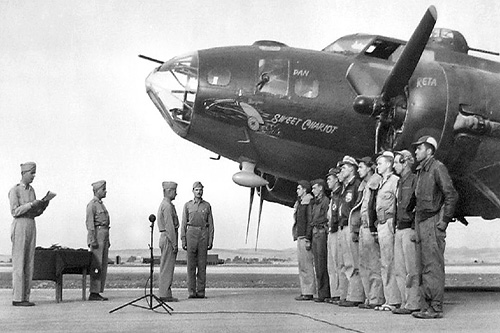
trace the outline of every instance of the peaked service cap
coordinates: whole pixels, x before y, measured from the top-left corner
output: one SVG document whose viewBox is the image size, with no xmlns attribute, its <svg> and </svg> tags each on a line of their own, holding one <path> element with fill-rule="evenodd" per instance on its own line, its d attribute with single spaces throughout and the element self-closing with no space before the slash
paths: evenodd
<svg viewBox="0 0 500 333">
<path fill-rule="evenodd" d="M 403 151 L 396 151 L 395 154 L 396 156 L 399 155 L 403 157 L 404 161 L 407 161 L 411 163 L 412 164 L 414 163 L 414 159 L 413 156 L 410 151 L 406 150 L 401 150 Z"/>
<path fill-rule="evenodd" d="M 423 143 L 426 143 L 430 145 L 435 149 L 433 150 L 437 150 L 437 141 L 431 136 L 423 136 L 417 140 L 417 141 L 411 144 L 414 146 L 415 146 L 419 145 Z"/>
<path fill-rule="evenodd" d="M 357 168 L 359 166 L 355 159 L 353 157 L 346 155 L 342 160 L 339 165 L 339 166 L 343 166 L 345 164 L 349 164 Z"/>
</svg>

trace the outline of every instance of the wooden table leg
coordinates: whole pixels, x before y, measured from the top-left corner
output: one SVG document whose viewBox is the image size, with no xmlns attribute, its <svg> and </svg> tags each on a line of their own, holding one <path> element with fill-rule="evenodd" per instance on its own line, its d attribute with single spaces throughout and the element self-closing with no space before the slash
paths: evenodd
<svg viewBox="0 0 500 333">
<path fill-rule="evenodd" d="M 62 301 L 62 297 L 63 281 L 63 276 L 62 274 L 56 277 L 56 302 L 58 303 Z"/>
<path fill-rule="evenodd" d="M 86 281 L 87 269 L 86 267 L 82 269 L 82 300 L 85 301 L 86 301 Z"/>
</svg>

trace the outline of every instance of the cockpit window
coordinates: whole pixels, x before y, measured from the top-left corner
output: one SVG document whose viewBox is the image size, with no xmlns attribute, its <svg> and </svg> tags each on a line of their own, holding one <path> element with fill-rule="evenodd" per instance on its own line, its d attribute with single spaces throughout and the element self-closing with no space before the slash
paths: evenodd
<svg viewBox="0 0 500 333">
<path fill-rule="evenodd" d="M 396 61 L 399 57 L 401 53 L 403 48 L 401 44 L 396 42 L 385 40 L 379 39 L 375 39 L 368 47 L 364 53 L 368 56 L 387 60 Z"/>
<path fill-rule="evenodd" d="M 207 80 L 210 85 L 223 86 L 227 86 L 229 83 L 231 78 L 231 74 L 229 70 L 222 68 L 213 68 L 215 69 L 211 69 L 208 73 Z"/>
<path fill-rule="evenodd" d="M 258 81 L 256 85 L 256 91 L 263 93 L 268 93 L 276 95 L 284 96 L 288 94 L 289 68 L 289 61 L 285 59 L 261 59 L 259 62 L 259 74 Z"/>
<path fill-rule="evenodd" d="M 326 52 L 340 53 L 346 55 L 355 54 L 359 54 L 371 41 L 373 37 L 351 36 L 342 37 L 322 50 Z"/>
</svg>

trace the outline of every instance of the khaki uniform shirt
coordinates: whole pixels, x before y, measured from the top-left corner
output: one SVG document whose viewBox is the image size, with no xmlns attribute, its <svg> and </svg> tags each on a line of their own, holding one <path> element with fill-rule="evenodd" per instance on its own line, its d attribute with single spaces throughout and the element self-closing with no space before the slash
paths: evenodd
<svg viewBox="0 0 500 333">
<path fill-rule="evenodd" d="M 89 245 L 96 242 L 96 237 L 95 230 L 97 226 L 102 227 L 109 228 L 110 222 L 109 214 L 107 210 L 102 201 L 96 197 L 94 197 L 87 206 L 86 211 L 86 225 L 88 232 L 88 237 L 87 242 Z"/>
<path fill-rule="evenodd" d="M 181 240 L 185 241 L 186 237 L 187 227 L 190 226 L 200 227 L 204 227 L 208 228 L 208 245 L 210 246 L 213 244 L 214 230 L 213 218 L 210 204 L 206 201 L 202 199 L 198 200 L 193 199 L 189 201 L 184 205 L 181 232 Z"/>
<path fill-rule="evenodd" d="M 175 207 L 171 201 L 164 198 L 161 203 L 158 212 L 158 220 L 157 224 L 160 232 L 165 232 L 167 237 L 174 247 L 175 249 L 178 245 L 178 234 L 179 222 Z"/>
<path fill-rule="evenodd" d="M 35 191 L 31 185 L 27 185 L 21 182 L 13 187 L 9 192 L 9 197 L 11 214 L 15 218 L 24 217 L 33 218 L 29 216 L 22 216 L 25 214 L 32 208 L 31 202 L 35 201 L 36 199 Z"/>
<path fill-rule="evenodd" d="M 377 217 L 378 223 L 385 223 L 387 219 L 395 217 L 396 209 L 396 194 L 398 183 L 399 177 L 392 173 L 391 174 L 382 178 L 377 195 L 376 202 L 376 207 Z"/>
</svg>

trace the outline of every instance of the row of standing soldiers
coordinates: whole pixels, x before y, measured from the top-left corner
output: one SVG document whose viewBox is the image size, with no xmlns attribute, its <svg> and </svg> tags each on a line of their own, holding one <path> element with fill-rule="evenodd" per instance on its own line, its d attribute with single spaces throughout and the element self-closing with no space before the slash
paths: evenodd
<svg viewBox="0 0 500 333">
<path fill-rule="evenodd" d="M 433 157 L 438 144 L 433 137 L 425 136 L 413 143 L 417 162 L 416 175 L 414 172 L 414 157 L 409 150 L 394 152 L 386 151 L 376 157 L 375 164 L 369 156 L 357 160 L 347 155 L 327 175 L 327 185 L 321 178 L 311 182 L 299 181 L 297 189 L 298 199 L 295 205 L 293 233 L 297 244 L 301 294 L 295 300 L 311 300 L 330 303 L 345 307 L 355 307 L 404 314 L 425 319 L 442 318 L 445 277 L 444 257 L 446 228 L 453 218 L 458 196 L 445 166 Z M 327 186 L 331 192 L 330 199 L 325 195 Z"/>
</svg>

